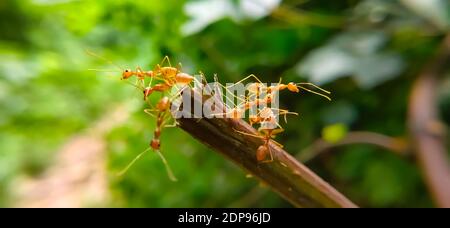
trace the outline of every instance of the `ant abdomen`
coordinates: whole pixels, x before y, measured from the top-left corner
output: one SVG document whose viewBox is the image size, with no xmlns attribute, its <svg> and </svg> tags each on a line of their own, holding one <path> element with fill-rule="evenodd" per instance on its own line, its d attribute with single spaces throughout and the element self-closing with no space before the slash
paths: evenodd
<svg viewBox="0 0 450 228">
<path fill-rule="evenodd" d="M 256 158 L 258 162 L 260 162 L 265 161 L 268 153 L 268 147 L 266 145 L 263 145 L 259 146 L 256 152 Z"/>
<path fill-rule="evenodd" d="M 187 84 L 191 83 L 194 79 L 194 77 L 186 73 L 181 72 L 177 74 L 175 80 L 176 78 L 176 82 L 179 83 L 183 84 Z"/>
<path fill-rule="evenodd" d="M 288 83 L 287 87 L 289 91 L 297 93 L 299 92 L 299 88 L 294 83 L 290 82 L 291 83 Z"/>
</svg>

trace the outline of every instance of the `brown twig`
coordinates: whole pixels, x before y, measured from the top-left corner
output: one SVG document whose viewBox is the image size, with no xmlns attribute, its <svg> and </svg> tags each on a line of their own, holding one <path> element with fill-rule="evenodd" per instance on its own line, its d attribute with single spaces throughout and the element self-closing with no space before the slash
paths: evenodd
<svg viewBox="0 0 450 228">
<path fill-rule="evenodd" d="M 301 11 L 290 7 L 286 5 L 280 5 L 279 7 L 273 10 L 271 16 L 276 19 L 287 22 L 294 25 L 306 25 L 322 27 L 329 28 L 341 28 L 344 24 L 345 20 L 342 17 L 329 15 L 305 11 Z"/>
<path fill-rule="evenodd" d="M 353 203 L 331 186 L 306 167 L 300 163 L 293 157 L 273 143 L 269 143 L 270 149 L 274 157 L 274 161 L 269 163 L 258 163 L 256 159 L 255 153 L 258 147 L 264 143 L 262 139 L 241 134 L 236 130 L 253 134 L 258 134 L 255 130 L 243 120 L 236 120 L 224 118 L 204 118 L 200 119 L 188 118 L 180 118 L 178 120 L 180 127 L 203 143 L 209 146 L 226 157 L 269 186 L 277 193 L 297 207 L 357 207 Z M 194 96 L 193 103 L 199 105 L 203 104 L 201 96 Z"/>
<path fill-rule="evenodd" d="M 409 119 L 408 123 L 411 136 L 415 145 L 417 159 L 422 170 L 425 181 L 432 196 L 437 205 L 441 207 L 450 207 L 450 167 L 446 156 L 447 150 L 445 146 L 444 137 L 445 128 L 438 118 L 438 112 L 436 102 L 436 94 L 439 78 L 444 72 L 450 61 L 450 35 L 447 35 L 438 51 L 436 55 L 425 67 L 416 80 L 413 86 L 409 102 Z"/>
<path fill-rule="evenodd" d="M 379 133 L 364 131 L 354 131 L 348 133 L 343 139 L 335 143 L 331 143 L 321 139 L 316 140 L 313 144 L 303 150 L 295 156 L 302 162 L 307 162 L 326 151 L 332 148 L 346 145 L 361 144 L 369 144 L 378 146 L 386 149 L 398 155 L 402 156 L 406 156 L 409 152 L 408 143 L 404 139 L 400 138 L 387 136 Z"/>
</svg>

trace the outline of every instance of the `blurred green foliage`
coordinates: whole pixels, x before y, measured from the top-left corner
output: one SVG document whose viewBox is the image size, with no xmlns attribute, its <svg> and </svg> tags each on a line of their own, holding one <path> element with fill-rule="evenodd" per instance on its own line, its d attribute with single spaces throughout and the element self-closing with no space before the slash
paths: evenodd
<svg viewBox="0 0 450 228">
<path fill-rule="evenodd" d="M 69 138 L 82 133 L 117 105 L 125 103 L 130 116 L 126 123 L 116 127 L 103 138 L 107 143 L 109 180 L 112 197 L 106 206 L 147 207 L 227 207 L 238 201 L 240 207 L 285 207 L 290 205 L 273 193 L 250 201 L 240 200 L 258 183 L 234 165 L 178 129 L 165 129 L 162 136 L 162 150 L 180 181 L 174 183 L 169 180 L 158 157 L 150 152 L 124 176 L 119 178 L 115 174 L 149 145 L 155 120 L 142 112 L 145 105 L 134 88 L 118 80 L 120 73 L 92 72 L 89 68 L 117 70 L 114 66 L 86 54 L 84 50 L 91 50 L 123 67 L 152 67 L 168 54 L 174 63 L 182 62 L 184 71 L 194 73 L 202 70 L 212 81 L 212 75 L 217 72 L 221 82 L 234 82 L 253 72 L 266 82 L 277 82 L 281 76 L 284 81 L 313 81 L 332 91 L 332 103 L 311 94 L 281 94 L 281 105 L 301 114 L 299 118 L 290 118 L 284 135 L 279 138 L 289 152 L 297 153 L 321 136 L 321 131 L 330 140 L 339 140 L 347 131 L 358 130 L 372 131 L 394 136 L 406 135 L 405 118 L 411 83 L 420 68 L 430 57 L 450 25 L 450 6 L 446 0 L 425 1 L 421 0 L 356 0 L 338 1 L 268 0 L 158 1 L 139 0 L 98 1 L 4 0 L 0 4 L 0 206 L 14 206 L 14 182 L 24 176 L 38 177 L 50 165 L 55 154 Z M 307 165 L 359 205 L 369 207 L 433 206 L 415 163 L 373 146 L 359 145 L 336 149 L 317 158 Z M 450 81 L 442 82 L 441 110 L 449 124 Z"/>
</svg>

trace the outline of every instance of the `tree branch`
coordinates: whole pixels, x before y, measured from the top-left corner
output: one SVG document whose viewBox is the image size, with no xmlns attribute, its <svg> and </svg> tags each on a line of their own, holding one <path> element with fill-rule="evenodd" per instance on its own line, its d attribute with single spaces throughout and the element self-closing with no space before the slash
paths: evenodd
<svg viewBox="0 0 450 228">
<path fill-rule="evenodd" d="M 269 145 L 275 161 L 268 163 L 259 163 L 257 162 L 255 153 L 258 147 L 264 143 L 262 139 L 241 134 L 235 131 L 237 130 L 251 134 L 257 134 L 256 130 L 244 121 L 224 118 L 204 118 L 200 119 L 188 118 L 180 118 L 178 121 L 181 128 L 205 144 L 234 162 L 269 186 L 277 193 L 297 207 L 357 207 L 352 202 L 327 183 L 285 151 L 271 142 Z M 203 105 L 201 96 L 194 96 L 193 101 L 194 105 Z"/>
<path fill-rule="evenodd" d="M 436 55 L 425 67 L 416 80 L 413 86 L 409 102 L 409 119 L 408 123 L 411 136 L 415 142 L 417 159 L 424 175 L 425 181 L 432 196 L 437 205 L 441 207 L 450 207 L 450 167 L 446 155 L 447 151 L 444 140 L 444 125 L 438 120 L 438 112 L 436 102 L 436 94 L 438 82 L 438 78 L 443 75 L 447 65 L 450 61 L 450 35 L 447 35 Z"/>
<path fill-rule="evenodd" d="M 308 161 L 332 148 L 346 145 L 361 144 L 368 144 L 375 145 L 379 147 L 384 148 L 400 156 L 407 156 L 409 152 L 408 142 L 401 138 L 397 137 L 392 137 L 377 133 L 373 132 L 363 131 L 355 131 L 351 132 L 348 132 L 346 136 L 341 140 L 336 143 L 331 143 L 321 139 L 316 140 L 313 144 L 306 148 L 296 155 L 299 160 L 303 162 L 308 162 Z"/>
</svg>

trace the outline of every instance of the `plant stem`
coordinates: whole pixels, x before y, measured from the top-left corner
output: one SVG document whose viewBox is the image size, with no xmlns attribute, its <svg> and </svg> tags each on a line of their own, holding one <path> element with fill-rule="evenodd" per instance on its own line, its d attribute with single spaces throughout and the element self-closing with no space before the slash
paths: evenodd
<svg viewBox="0 0 450 228">
<path fill-rule="evenodd" d="M 443 124 L 439 121 L 437 108 L 436 93 L 439 82 L 439 77 L 444 74 L 450 60 L 450 33 L 444 39 L 436 55 L 424 68 L 416 80 L 413 86 L 409 102 L 409 117 L 408 121 L 410 133 L 415 143 L 416 152 L 416 156 L 424 177 L 425 181 L 434 200 L 439 207 L 450 207 L 450 166 L 448 160 L 444 137 L 445 128 Z"/>
</svg>

